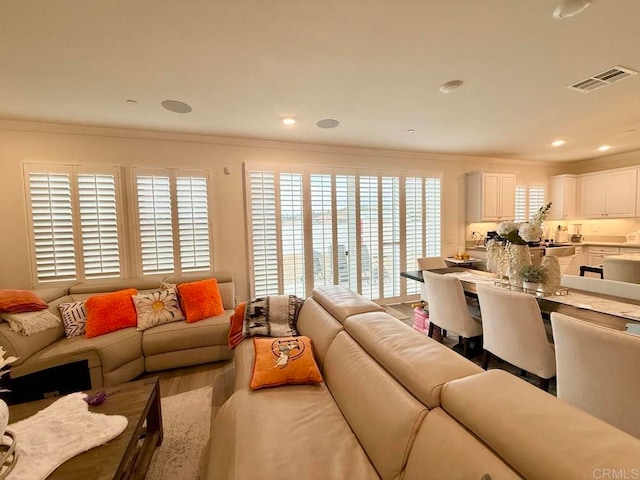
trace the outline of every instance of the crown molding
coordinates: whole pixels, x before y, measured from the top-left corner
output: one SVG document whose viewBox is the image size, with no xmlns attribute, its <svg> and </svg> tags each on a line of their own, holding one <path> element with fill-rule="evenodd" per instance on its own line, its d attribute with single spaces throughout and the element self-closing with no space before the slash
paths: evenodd
<svg viewBox="0 0 640 480">
<path fill-rule="evenodd" d="M 6 130 L 27 132 L 90 136 L 192 143 L 200 143 L 227 146 L 247 147 L 348 155 L 368 156 L 401 159 L 439 161 L 467 163 L 481 161 L 485 164 L 556 167 L 561 167 L 557 162 L 538 160 L 511 159 L 486 156 L 461 155 L 444 153 L 400 150 L 360 147 L 279 141 L 255 138 L 233 137 L 183 133 L 97 126 L 65 124 L 6 119 L 0 119 L 0 130 Z"/>
</svg>

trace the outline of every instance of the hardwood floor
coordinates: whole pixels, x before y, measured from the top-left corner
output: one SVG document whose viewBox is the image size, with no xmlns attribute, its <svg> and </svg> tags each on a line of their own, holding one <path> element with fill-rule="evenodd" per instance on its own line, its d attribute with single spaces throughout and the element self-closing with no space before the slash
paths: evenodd
<svg viewBox="0 0 640 480">
<path fill-rule="evenodd" d="M 160 389 L 161 397 L 165 397 L 201 388 L 210 385 L 214 385 L 213 394 L 213 406 L 220 406 L 231 394 L 233 390 L 234 369 L 232 360 L 231 360 L 162 371 L 146 373 L 139 378 L 144 378 L 158 376 L 160 381 Z"/>
</svg>

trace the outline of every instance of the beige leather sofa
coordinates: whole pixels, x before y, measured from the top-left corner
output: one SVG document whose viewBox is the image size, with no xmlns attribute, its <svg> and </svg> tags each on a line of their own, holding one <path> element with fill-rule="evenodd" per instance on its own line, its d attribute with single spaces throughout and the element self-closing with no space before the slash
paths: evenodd
<svg viewBox="0 0 640 480">
<path fill-rule="evenodd" d="M 507 372 L 496 370 L 486 372 L 461 356 L 383 312 L 380 307 L 339 286 L 317 288 L 301 309 L 298 326 L 300 333 L 311 337 L 325 383 L 318 385 L 293 385 L 252 391 L 248 388 L 253 366 L 253 342 L 245 341 L 235 349 L 235 391 L 213 419 L 211 438 L 204 456 L 201 479 L 269 479 L 273 478 L 330 479 L 481 479 L 485 473 L 493 479 L 582 479 L 603 478 L 613 470 L 631 475 L 640 472 L 640 441 L 567 404 Z"/>
<path fill-rule="evenodd" d="M 7 322 L 0 322 L 0 343 L 9 355 L 17 356 L 18 360 L 11 365 L 10 376 L 14 378 L 56 366 L 82 360 L 88 360 L 92 388 L 99 388 L 129 381 L 144 373 L 217 361 L 232 358 L 232 353 L 227 347 L 229 320 L 235 305 L 235 295 L 233 277 L 230 273 L 218 272 L 185 277 L 171 276 L 162 280 L 171 283 L 178 283 L 216 277 L 225 310 L 224 314 L 193 323 L 179 321 L 157 326 L 141 331 L 132 327 L 91 338 L 83 336 L 65 338 L 63 325 L 28 336 L 12 332 Z M 49 310 L 59 316 L 58 304 L 83 300 L 93 295 L 128 288 L 137 288 L 140 292 L 159 289 L 160 282 L 156 280 L 134 279 L 100 285 L 81 283 L 67 289 L 53 288 L 35 291 L 49 304 Z"/>
</svg>

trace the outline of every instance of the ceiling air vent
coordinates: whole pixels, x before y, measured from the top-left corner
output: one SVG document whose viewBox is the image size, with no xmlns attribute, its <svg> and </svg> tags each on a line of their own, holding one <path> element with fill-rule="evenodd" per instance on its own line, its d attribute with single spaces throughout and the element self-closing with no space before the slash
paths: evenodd
<svg viewBox="0 0 640 480">
<path fill-rule="evenodd" d="M 605 71 L 569 86 L 567 88 L 585 93 L 601 88 L 623 79 L 637 74 L 638 72 L 619 66 L 615 66 Z"/>
</svg>

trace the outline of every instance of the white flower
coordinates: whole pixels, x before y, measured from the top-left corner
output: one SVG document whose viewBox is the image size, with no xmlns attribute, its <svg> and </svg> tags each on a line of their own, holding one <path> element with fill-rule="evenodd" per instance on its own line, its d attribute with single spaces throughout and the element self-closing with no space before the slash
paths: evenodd
<svg viewBox="0 0 640 480">
<path fill-rule="evenodd" d="M 515 222 L 511 221 L 506 221 L 499 224 L 496 231 L 498 235 L 502 236 L 503 237 L 507 235 L 509 233 L 513 231 L 517 231 L 520 227 L 520 223 Z"/>
<path fill-rule="evenodd" d="M 518 230 L 518 234 L 524 241 L 529 242 L 539 242 L 543 234 L 543 230 L 539 225 L 531 223 L 524 223 L 520 225 Z"/>
</svg>

